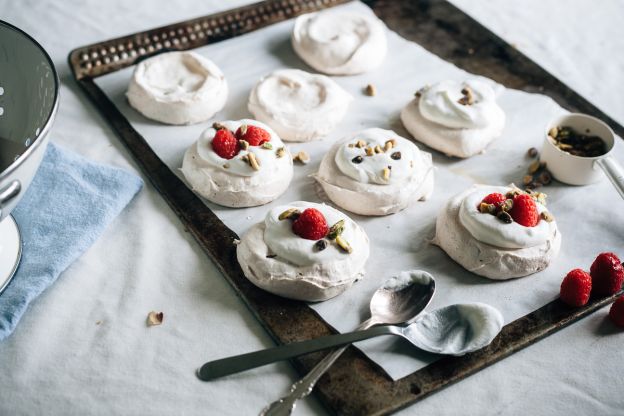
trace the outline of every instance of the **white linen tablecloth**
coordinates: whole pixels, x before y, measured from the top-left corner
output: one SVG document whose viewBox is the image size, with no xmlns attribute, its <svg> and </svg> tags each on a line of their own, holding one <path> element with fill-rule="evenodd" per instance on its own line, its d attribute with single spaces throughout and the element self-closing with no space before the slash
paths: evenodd
<svg viewBox="0 0 624 416">
<path fill-rule="evenodd" d="M 271 340 L 157 193 L 149 184 L 92 248 L 63 274 L 57 283 L 34 303 L 11 338 L 0 345 L 0 414 L 138 414 L 161 415 L 170 414 L 254 414 L 284 392 L 297 375 L 288 364 L 273 365 L 207 384 L 197 380 L 192 373 L 202 361 L 273 345 Z M 407 414 L 616 414 L 624 412 L 621 349 L 624 332 L 616 332 L 606 320 L 606 309 L 403 411 Z M 0 18 L 20 27 L 40 41 L 54 59 L 63 84 L 60 109 L 51 139 L 95 160 L 138 171 L 131 157 L 72 80 L 65 56 L 74 47 L 243 4 L 249 1 L 139 1 L 77 2 L 0 0 Z M 624 79 L 624 29 L 624 4 L 616 0 L 599 2 L 575 1 L 475 2 L 456 0 L 457 4 L 624 124 L 624 99 L 620 88 Z M 165 320 L 161 327 L 145 328 L 145 316 L 151 310 L 164 310 Z M 299 404 L 298 414 L 323 414 L 323 409 L 314 398 Z"/>
</svg>

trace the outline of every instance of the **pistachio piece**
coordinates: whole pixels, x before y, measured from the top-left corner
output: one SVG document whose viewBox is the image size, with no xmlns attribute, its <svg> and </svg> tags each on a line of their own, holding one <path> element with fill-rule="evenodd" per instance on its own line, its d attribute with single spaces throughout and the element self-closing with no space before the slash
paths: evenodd
<svg viewBox="0 0 624 416">
<path fill-rule="evenodd" d="M 224 125 L 218 122 L 214 122 L 212 126 L 215 130 L 227 129 Z"/>
<path fill-rule="evenodd" d="M 540 167 L 540 163 L 537 159 L 536 161 L 532 162 L 528 169 L 528 173 L 532 175 L 538 171 Z"/>
<path fill-rule="evenodd" d="M 278 220 L 283 221 L 281 220 L 289 219 L 294 220 L 298 218 L 300 216 L 301 212 L 296 208 L 290 208 L 283 212 L 278 216 Z"/>
<path fill-rule="evenodd" d="M 313 246 L 314 250 L 316 251 L 320 251 L 324 250 L 327 246 L 327 244 L 326 240 L 322 239 L 323 240 L 318 240 Z"/>
<path fill-rule="evenodd" d="M 294 156 L 293 160 L 300 163 L 305 164 L 309 163 L 310 159 L 309 155 L 304 151 L 300 151 Z"/>
<path fill-rule="evenodd" d="M 385 181 L 388 181 L 390 178 L 390 172 L 391 172 L 389 168 L 387 167 L 382 170 L 382 176 Z"/>
<path fill-rule="evenodd" d="M 375 153 L 380 154 L 378 153 L 382 153 L 384 152 L 380 145 L 376 145 L 373 150 L 374 150 Z"/>
<path fill-rule="evenodd" d="M 240 127 L 240 131 L 242 135 L 245 135 L 247 131 L 247 125 L 241 125 Z"/>
<path fill-rule="evenodd" d="M 526 185 L 530 184 L 533 180 L 533 176 L 531 175 L 525 175 L 523 178 L 523 184 Z"/>
<path fill-rule="evenodd" d="M 245 140 L 239 140 L 239 146 L 240 146 L 242 150 L 248 150 L 249 146 L 249 143 Z"/>
<path fill-rule="evenodd" d="M 365 89 L 365 94 L 369 96 L 375 96 L 376 94 L 376 87 L 372 84 L 368 84 Z"/>
<path fill-rule="evenodd" d="M 328 230 L 327 238 L 331 240 L 334 240 L 343 233 L 345 225 L 345 221 L 344 220 L 340 220 L 330 227 L 329 232 Z"/>
<path fill-rule="evenodd" d="M 364 148 L 367 144 L 364 140 L 358 140 L 355 145 L 355 147 L 360 148 Z"/>
<path fill-rule="evenodd" d="M 163 312 L 159 312 L 151 311 L 148 314 L 147 318 L 146 323 L 148 327 L 151 326 L 161 325 L 163 321 L 164 317 L 164 316 Z"/>
<path fill-rule="evenodd" d="M 496 210 L 496 206 L 494 204 L 490 204 L 483 202 L 481 202 L 478 208 L 480 213 L 495 214 Z"/>
<path fill-rule="evenodd" d="M 347 253 L 352 253 L 352 248 L 348 242 L 340 236 L 337 236 L 335 240 L 337 244 L 341 249 Z"/>
<path fill-rule="evenodd" d="M 459 104 L 466 105 L 470 105 L 474 104 L 474 96 L 472 91 L 470 87 L 466 87 L 461 90 L 461 93 L 464 95 L 458 101 Z"/>
<path fill-rule="evenodd" d="M 370 147 L 366 147 L 365 151 L 367 156 L 371 156 L 375 153 L 374 152 L 373 148 L 369 146 Z"/>
<path fill-rule="evenodd" d="M 513 207 L 513 199 L 506 199 L 501 205 L 500 207 L 502 211 L 509 212 Z"/>
<path fill-rule="evenodd" d="M 225 163 L 224 165 L 223 163 L 223 167 L 224 169 L 228 169 L 230 168 L 230 164 L 229 163 Z"/>
<path fill-rule="evenodd" d="M 250 152 L 248 155 L 248 162 L 252 169 L 257 171 L 260 170 L 260 165 L 255 155 L 255 154 Z"/>
<path fill-rule="evenodd" d="M 547 171 L 543 171 L 539 176 L 539 180 L 543 185 L 547 185 L 551 183 L 552 182 L 552 178 L 551 174 Z"/>
<path fill-rule="evenodd" d="M 283 157 L 285 154 L 285 148 L 283 147 L 281 147 L 276 150 L 276 157 L 279 158 Z"/>
<path fill-rule="evenodd" d="M 390 150 L 394 147 L 396 146 L 396 141 L 393 139 L 391 140 L 386 141 L 384 147 L 384 151 L 386 152 Z"/>
<path fill-rule="evenodd" d="M 542 213 L 541 211 L 540 218 L 542 219 L 549 223 L 553 221 L 554 221 L 554 216 L 548 212 L 547 211 L 543 211 Z"/>
<path fill-rule="evenodd" d="M 553 138 L 557 138 L 558 134 L 558 129 L 556 126 L 549 129 L 548 133 L 548 137 L 549 136 Z"/>
<path fill-rule="evenodd" d="M 505 211 L 501 211 L 496 215 L 498 219 L 507 224 L 509 224 L 513 222 L 513 219 L 509 213 Z"/>
<path fill-rule="evenodd" d="M 261 147 L 262 147 L 263 149 L 272 150 L 273 147 L 271 143 L 269 142 L 264 142 Z"/>
<path fill-rule="evenodd" d="M 538 156 L 538 151 L 535 147 L 531 147 L 527 152 L 527 154 L 530 158 L 534 158 Z"/>
</svg>

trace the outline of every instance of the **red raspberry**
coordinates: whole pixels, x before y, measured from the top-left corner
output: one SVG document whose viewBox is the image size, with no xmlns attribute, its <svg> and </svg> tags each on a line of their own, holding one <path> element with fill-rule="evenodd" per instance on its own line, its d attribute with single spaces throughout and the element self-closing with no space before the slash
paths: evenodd
<svg viewBox="0 0 624 416">
<path fill-rule="evenodd" d="M 313 208 L 306 208 L 292 224 L 292 229 L 295 234 L 303 238 L 311 240 L 319 240 L 325 237 L 328 232 L 328 226 L 325 218 L 321 212 Z"/>
<path fill-rule="evenodd" d="M 259 127 L 250 125 L 244 125 L 238 128 L 236 132 L 236 137 L 240 140 L 244 140 L 248 142 L 251 146 L 259 146 L 266 142 L 270 141 L 271 137 L 269 132 Z M 246 127 L 245 133 L 243 133 L 244 127 Z"/>
<path fill-rule="evenodd" d="M 577 307 L 585 305 L 589 301 L 592 284 L 592 280 L 590 275 L 586 272 L 580 269 L 574 269 L 568 273 L 561 283 L 560 293 L 560 297 L 562 301 L 571 306 L 575 306 Z"/>
<path fill-rule="evenodd" d="M 505 195 L 504 195 L 500 193 L 492 193 L 488 195 L 482 200 L 482 203 L 485 203 L 495 205 L 498 209 L 504 203 L 506 199 Z"/>
<path fill-rule="evenodd" d="M 224 129 L 218 129 L 211 143 L 213 150 L 221 157 L 227 159 L 231 159 L 239 153 L 240 147 L 238 141 L 234 136 L 230 130 Z"/>
<path fill-rule="evenodd" d="M 601 295 L 610 295 L 614 294 L 620 290 L 624 281 L 624 268 L 619 259 L 614 253 L 607 252 L 599 254 L 592 264 L 590 269 L 590 273 L 592 278 L 592 284 L 594 293 Z"/>
<path fill-rule="evenodd" d="M 515 195 L 513 202 L 513 206 L 509 213 L 514 221 L 526 227 L 533 227 L 538 224 L 540 217 L 535 202 L 532 197 L 526 194 Z"/>
<path fill-rule="evenodd" d="M 609 312 L 609 316 L 613 323 L 619 326 L 624 328 L 624 296 L 619 296 L 612 305 Z"/>
</svg>

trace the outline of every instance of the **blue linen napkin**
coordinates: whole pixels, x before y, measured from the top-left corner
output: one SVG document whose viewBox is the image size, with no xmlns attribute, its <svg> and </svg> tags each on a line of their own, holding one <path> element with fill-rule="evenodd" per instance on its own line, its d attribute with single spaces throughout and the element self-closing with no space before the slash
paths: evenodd
<svg viewBox="0 0 624 416">
<path fill-rule="evenodd" d="M 0 340 L 7 338 L 13 331 L 31 302 L 53 283 L 64 270 L 93 244 L 107 226 L 121 211 L 142 187 L 142 180 L 135 175 L 120 169 L 94 163 L 78 155 L 50 143 L 38 172 L 23 198 L 13 212 L 23 240 L 22 259 L 16 274 L 11 282 L 0 296 Z"/>
</svg>

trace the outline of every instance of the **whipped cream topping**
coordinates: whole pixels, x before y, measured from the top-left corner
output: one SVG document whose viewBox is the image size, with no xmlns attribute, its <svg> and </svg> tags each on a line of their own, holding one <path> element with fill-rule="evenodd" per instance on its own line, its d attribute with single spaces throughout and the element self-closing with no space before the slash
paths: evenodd
<svg viewBox="0 0 624 416">
<path fill-rule="evenodd" d="M 484 197 L 491 193 L 500 193 L 504 194 L 512 189 L 507 187 L 479 187 L 465 197 L 460 207 L 459 214 L 460 222 L 474 238 L 482 242 L 498 247 L 516 249 L 534 247 L 545 243 L 551 239 L 556 230 L 556 221 L 548 222 L 541 219 L 535 227 L 527 227 L 515 222 L 508 224 L 504 223 L 495 216 L 478 211 L 478 207 Z M 539 213 L 547 211 L 546 207 L 540 203 L 535 202 Z"/>
<path fill-rule="evenodd" d="M 331 74 L 351 74 L 362 73 L 380 65 L 385 56 L 387 49 L 385 26 L 379 19 L 372 15 L 332 10 L 327 10 L 321 12 L 306 14 L 298 17 L 295 22 L 292 38 L 292 42 L 295 50 L 303 60 L 319 71 Z"/>
<path fill-rule="evenodd" d="M 258 119 L 276 129 L 282 139 L 299 141 L 315 138 L 326 134 L 343 118 L 353 97 L 331 79 L 322 75 L 312 74 L 296 69 L 283 69 L 275 71 L 258 82 L 251 93 L 248 105 L 250 111 Z"/>
<path fill-rule="evenodd" d="M 339 211 L 327 205 L 300 201 L 286 205 L 278 206 L 270 210 L 265 219 L 265 226 L 264 239 L 266 244 L 273 253 L 297 266 L 306 266 L 329 263 L 344 260 L 347 256 L 368 257 L 368 239 L 360 227 L 351 219 Z M 305 239 L 295 234 L 292 230 L 292 223 L 289 219 L 279 221 L 279 215 L 290 208 L 296 208 L 302 211 L 308 208 L 315 208 L 323 214 L 329 227 L 341 220 L 345 220 L 344 230 L 341 235 L 351 246 L 353 251 L 347 254 L 334 243 L 328 243 L 324 250 L 319 251 L 314 248 L 315 240 Z"/>
<path fill-rule="evenodd" d="M 202 133 L 196 144 L 197 153 L 201 160 L 215 168 L 234 175 L 250 177 L 266 170 L 275 170 L 278 159 L 276 150 L 285 145 L 274 131 L 264 124 L 255 120 L 245 119 L 235 121 L 224 121 L 219 123 L 234 133 L 243 125 L 251 125 L 259 127 L 269 132 L 271 139 L 269 142 L 271 145 L 271 149 L 267 149 L 260 146 L 251 146 L 246 150 L 241 149 L 239 153 L 232 159 L 226 159 L 218 155 L 212 148 L 212 141 L 217 131 L 214 127 L 210 127 Z M 254 153 L 261 170 L 254 170 L 247 161 L 242 159 L 251 153 Z M 290 157 L 286 153 L 283 158 Z"/>
<path fill-rule="evenodd" d="M 399 136 L 391 130 L 385 130 L 377 128 L 370 128 L 357 133 L 343 141 L 335 156 L 335 162 L 342 173 L 361 183 L 370 183 L 386 185 L 399 183 L 415 175 L 419 177 L 424 175 L 430 167 L 424 160 L 421 152 L 412 142 Z M 369 157 L 366 152 L 366 148 L 375 149 L 378 145 L 383 150 L 388 141 L 392 141 L 393 147 L 382 152 L 375 152 Z M 363 147 L 357 147 L 358 140 L 366 143 Z M 384 178 L 384 169 L 389 169 L 389 176 Z"/>
<path fill-rule="evenodd" d="M 496 102 L 496 93 L 488 83 L 477 79 L 472 79 L 464 82 L 448 81 L 443 81 L 424 88 L 420 91 L 419 110 L 423 117 L 430 121 L 450 128 L 463 129 L 483 128 L 492 125 L 504 124 L 505 114 Z M 466 96 L 461 92 L 467 88 L 471 90 L 474 102 L 470 104 L 463 104 L 459 102 Z"/>
<path fill-rule="evenodd" d="M 203 121 L 211 117 L 224 106 L 228 93 L 228 87 L 224 76 L 220 69 L 209 59 L 199 54 L 192 52 L 168 52 L 146 59 L 137 65 L 127 93 L 130 104 L 145 115 L 153 119 L 173 124 L 185 124 Z"/>
</svg>

